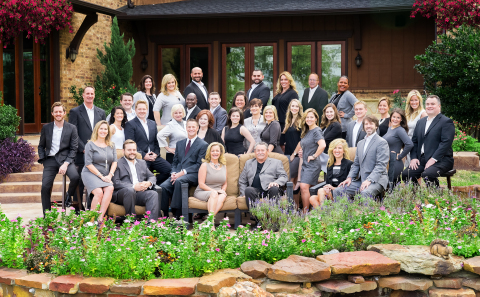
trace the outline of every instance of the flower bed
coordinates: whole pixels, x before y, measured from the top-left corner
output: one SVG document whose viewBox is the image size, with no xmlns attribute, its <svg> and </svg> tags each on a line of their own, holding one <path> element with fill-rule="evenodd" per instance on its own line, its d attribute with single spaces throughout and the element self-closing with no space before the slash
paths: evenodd
<svg viewBox="0 0 480 297">
<path fill-rule="evenodd" d="M 295 224 L 285 223 L 278 225 L 280 233 L 240 226 L 234 233 L 229 232 L 228 220 L 223 220 L 216 230 L 212 230 L 213 216 L 203 225 L 195 224 L 190 232 L 183 223 L 168 218 L 147 225 L 147 220 L 137 221 L 128 221 L 117 228 L 111 219 L 106 221 L 104 227 L 99 229 L 95 223 L 98 213 L 91 211 L 82 213 L 78 216 L 54 209 L 44 217 L 24 225 L 20 216 L 14 220 L 8 220 L 4 214 L 0 213 L 0 265 L 12 268 L 25 268 L 32 272 L 50 272 L 58 275 L 73 274 L 124 279 L 181 278 L 198 276 L 224 268 L 237 268 L 245 261 L 261 259 L 271 264 L 292 255 L 313 257 L 333 249 L 341 251 L 365 250 L 368 245 L 386 243 L 428 245 L 436 238 L 448 239 L 455 255 L 469 257 L 480 255 L 480 244 L 477 235 L 479 205 L 475 199 L 462 199 L 448 192 L 422 188 L 414 189 L 410 186 L 398 186 L 394 192 L 386 195 L 382 205 L 370 199 L 358 198 L 354 201 L 343 198 L 333 202 L 328 202 L 320 209 L 313 211 L 303 220 L 297 220 Z"/>
</svg>

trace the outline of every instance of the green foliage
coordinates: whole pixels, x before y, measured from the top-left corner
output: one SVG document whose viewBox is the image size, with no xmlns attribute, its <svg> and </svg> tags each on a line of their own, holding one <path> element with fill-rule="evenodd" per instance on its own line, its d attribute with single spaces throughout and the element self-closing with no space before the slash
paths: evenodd
<svg viewBox="0 0 480 297">
<path fill-rule="evenodd" d="M 337 44 L 331 45 L 322 45 L 322 70 L 321 77 L 322 87 L 330 96 L 337 91 L 337 84 L 340 78 L 341 74 L 341 45 Z"/>
<path fill-rule="evenodd" d="M 226 80 L 227 86 L 227 97 L 222 100 L 226 100 L 227 112 L 229 111 L 232 106 L 233 102 L 233 98 L 236 92 L 240 91 L 245 89 L 245 47 L 229 47 L 230 51 L 227 55 L 226 60 L 226 70 L 227 76 Z"/>
<path fill-rule="evenodd" d="M 476 152 L 480 154 L 480 142 L 479 142 L 474 138 L 468 135 L 457 126 L 456 125 L 455 133 L 454 142 L 453 140 L 452 147 L 453 151 L 458 152 L 456 151 Z"/>
<path fill-rule="evenodd" d="M 17 114 L 17 109 L 10 105 L 5 105 L 3 102 L 3 94 L 4 93 L 0 92 L 0 141 L 9 138 L 14 138 L 21 119 Z"/>
<path fill-rule="evenodd" d="M 311 45 L 295 45 L 291 47 L 292 55 L 292 69 L 291 73 L 296 83 L 297 91 L 301 92 L 304 89 L 308 87 L 308 78 L 311 71 Z"/>
<path fill-rule="evenodd" d="M 456 30 L 439 36 L 440 42 L 435 42 L 427 48 L 425 54 L 418 55 L 414 58 L 420 62 L 420 64 L 415 65 L 415 69 L 424 76 L 425 86 L 428 92 L 439 96 L 442 101 L 442 113 L 460 122 L 469 123 L 480 123 L 480 74 L 479 70 L 480 64 L 480 31 L 476 28 L 465 26 L 461 26 Z"/>
</svg>

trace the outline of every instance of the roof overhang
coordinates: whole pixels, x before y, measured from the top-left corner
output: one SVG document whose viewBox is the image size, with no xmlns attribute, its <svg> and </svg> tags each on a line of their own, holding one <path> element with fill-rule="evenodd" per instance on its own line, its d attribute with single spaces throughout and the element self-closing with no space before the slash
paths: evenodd
<svg viewBox="0 0 480 297">
<path fill-rule="evenodd" d="M 85 14 L 87 15 L 92 14 L 99 13 L 111 16 L 112 17 L 116 16 L 118 17 L 122 16 L 127 15 L 126 13 L 121 11 L 102 6 L 80 0 L 70 0 L 71 3 L 75 12 Z"/>
</svg>

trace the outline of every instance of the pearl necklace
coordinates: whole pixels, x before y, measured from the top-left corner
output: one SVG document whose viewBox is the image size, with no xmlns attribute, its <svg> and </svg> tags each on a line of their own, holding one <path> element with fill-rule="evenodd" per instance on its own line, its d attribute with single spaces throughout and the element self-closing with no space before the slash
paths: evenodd
<svg viewBox="0 0 480 297">
<path fill-rule="evenodd" d="M 212 162 L 209 163 L 213 165 L 215 169 L 217 169 L 222 165 L 220 164 L 216 164 Z"/>
</svg>

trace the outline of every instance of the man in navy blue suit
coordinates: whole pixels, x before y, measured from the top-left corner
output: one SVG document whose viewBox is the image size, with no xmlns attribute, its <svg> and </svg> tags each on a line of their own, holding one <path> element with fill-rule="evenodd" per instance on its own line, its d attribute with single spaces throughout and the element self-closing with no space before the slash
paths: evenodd
<svg viewBox="0 0 480 297">
<path fill-rule="evenodd" d="M 195 186 L 198 185 L 198 171 L 202 163 L 202 160 L 205 156 L 208 145 L 205 141 L 197 137 L 199 126 L 198 122 L 193 119 L 189 119 L 186 124 L 186 128 L 188 136 L 187 138 L 177 142 L 174 158 L 172 164 L 171 175 L 166 181 L 161 184 L 162 191 L 161 204 L 161 208 L 164 216 L 168 216 L 169 201 L 171 197 L 171 206 L 173 214 L 178 219 L 181 213 L 182 205 L 182 184 L 187 183 L 191 186 Z"/>
<path fill-rule="evenodd" d="M 144 100 L 138 100 L 135 105 L 135 112 L 137 117 L 129 121 L 125 125 L 125 140 L 129 139 L 135 141 L 137 145 L 137 151 L 141 154 L 143 159 L 145 160 L 150 171 L 156 171 L 156 175 L 157 185 L 159 185 L 168 178 L 171 167 L 168 162 L 160 157 L 160 149 L 157 138 L 157 127 L 155 121 L 147 119 L 148 103 Z"/>
</svg>

